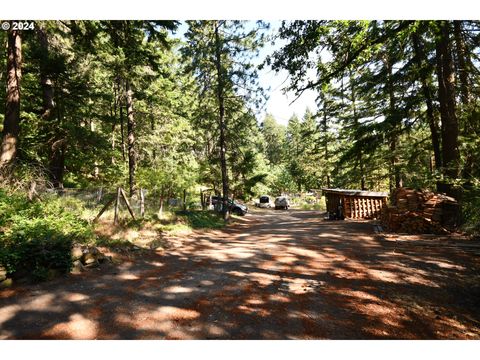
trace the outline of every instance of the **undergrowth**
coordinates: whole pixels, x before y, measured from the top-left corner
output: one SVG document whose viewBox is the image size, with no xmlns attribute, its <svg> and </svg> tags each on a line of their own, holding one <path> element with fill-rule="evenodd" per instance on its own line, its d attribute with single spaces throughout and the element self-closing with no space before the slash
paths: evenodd
<svg viewBox="0 0 480 360">
<path fill-rule="evenodd" d="M 87 243 L 93 241 L 94 235 L 92 226 L 85 220 L 81 219 L 78 215 L 81 211 L 82 204 L 71 199 L 67 202 L 52 195 L 44 197 L 40 200 L 29 201 L 26 196 L 20 193 L 10 192 L 0 189 L 0 264 L 6 268 L 8 274 L 14 275 L 25 274 L 36 280 L 43 280 L 47 278 L 50 270 L 54 269 L 62 273 L 67 273 L 70 269 L 72 264 L 71 255 L 71 248 L 73 243 Z"/>
<path fill-rule="evenodd" d="M 84 201 L 70 197 L 45 194 L 32 200 L 28 199 L 24 192 L 0 189 L 0 265 L 4 267 L 9 275 L 15 277 L 27 276 L 35 280 L 46 280 L 52 270 L 62 273 L 68 273 L 72 267 L 71 248 L 74 243 L 111 247 L 120 247 L 133 244 L 131 239 L 111 235 L 121 231 L 125 234 L 134 233 L 141 236 L 143 229 L 153 229 L 159 233 L 173 234 L 194 229 L 218 229 L 226 226 L 220 214 L 210 211 L 191 210 L 187 211 L 172 211 L 166 212 L 163 218 L 154 217 L 125 221 L 113 227 L 113 234 L 96 234 L 95 225 L 84 215 L 89 212 Z"/>
</svg>

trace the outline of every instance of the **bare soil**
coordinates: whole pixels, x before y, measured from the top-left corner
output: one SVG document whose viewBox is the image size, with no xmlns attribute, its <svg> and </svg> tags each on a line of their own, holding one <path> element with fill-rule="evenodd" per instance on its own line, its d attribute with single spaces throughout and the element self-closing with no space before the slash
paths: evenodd
<svg viewBox="0 0 480 360">
<path fill-rule="evenodd" d="M 111 263 L 78 275 L 71 275 L 36 285 L 17 285 L 10 289 L 0 290 L 0 339 L 480 339 L 480 245 L 461 237 L 401 236 L 375 233 L 372 221 L 325 221 L 322 213 L 314 211 L 295 211 L 256 210 L 224 230 L 199 232 L 168 239 L 168 249 L 161 251 L 144 251 L 133 257 L 123 256 L 122 263 Z"/>
</svg>

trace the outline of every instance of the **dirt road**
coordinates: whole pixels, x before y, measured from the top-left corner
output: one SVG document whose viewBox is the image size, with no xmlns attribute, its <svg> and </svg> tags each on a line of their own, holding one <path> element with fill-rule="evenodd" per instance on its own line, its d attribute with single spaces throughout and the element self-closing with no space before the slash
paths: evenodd
<svg viewBox="0 0 480 360">
<path fill-rule="evenodd" d="M 480 259 L 478 254 L 455 246 L 443 247 L 391 241 L 375 235 L 371 222 L 323 221 L 321 213 L 313 211 L 272 211 L 246 215 L 239 223 L 222 230 L 173 239 L 167 251 L 148 254 L 117 265 L 111 265 L 37 285 L 0 291 L 0 339 L 386 339 L 480 339 Z"/>
</svg>

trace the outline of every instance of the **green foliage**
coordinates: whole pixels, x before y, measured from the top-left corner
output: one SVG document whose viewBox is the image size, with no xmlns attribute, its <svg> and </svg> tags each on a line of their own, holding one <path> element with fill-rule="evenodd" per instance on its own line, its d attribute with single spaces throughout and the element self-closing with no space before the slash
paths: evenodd
<svg viewBox="0 0 480 360">
<path fill-rule="evenodd" d="M 480 188 L 477 184 L 477 186 L 471 186 L 465 190 L 463 195 L 464 197 L 462 212 L 462 216 L 464 221 L 463 229 L 469 233 L 477 237 L 480 237 L 480 211 L 479 213 L 480 205 Z"/>
<path fill-rule="evenodd" d="M 285 126 L 278 124 L 275 119 L 271 114 L 267 114 L 261 125 L 261 128 L 264 141 L 263 145 L 264 153 L 270 164 L 277 165 L 281 163 L 285 160 L 286 142 L 286 130 Z"/>
<path fill-rule="evenodd" d="M 300 207 L 301 210 L 308 210 L 325 211 L 326 209 L 326 208 L 324 204 L 302 204 Z"/>
<path fill-rule="evenodd" d="M 200 168 L 199 181 L 216 189 L 224 188 L 235 197 L 245 198 L 250 196 L 251 190 L 260 173 L 257 168 L 258 140 L 259 130 L 253 110 L 259 107 L 264 99 L 263 89 L 258 82 L 257 68 L 252 60 L 264 42 L 265 37 L 262 31 L 266 26 L 262 21 L 248 27 L 246 22 L 225 20 L 226 21 L 188 21 L 189 28 L 185 35 L 186 42 L 181 49 L 186 70 L 195 80 L 194 84 L 196 101 L 193 116 L 193 123 L 198 130 L 197 142 L 196 146 Z M 221 162 L 221 154 L 225 154 Z M 223 131 L 224 137 L 219 135 Z"/>
<path fill-rule="evenodd" d="M 284 45 L 265 62 L 275 70 L 287 70 L 291 80 L 287 89 L 300 95 L 307 89 L 317 92 L 317 109 L 293 116 L 286 126 L 278 124 L 271 114 L 259 120 L 258 111 L 264 99 L 264 93 L 259 84 L 255 57 L 266 39 L 266 24 L 240 21 L 189 21 L 185 23 L 186 33 L 175 38 L 170 33 L 178 24 L 173 21 L 37 21 L 38 31 L 24 33 L 21 93 L 21 126 L 18 157 L 11 183 L 13 188 L 25 191 L 35 182 L 40 193 L 53 184 L 53 170 L 61 171 L 65 187 L 81 188 L 126 186 L 129 181 L 126 94 L 128 87 L 132 92 L 135 143 L 133 147 L 136 181 L 154 200 L 147 206 L 157 207 L 161 199 L 181 198 L 184 190 L 196 196 L 201 188 L 218 193 L 222 187 L 220 150 L 225 144 L 227 174 L 230 196 L 246 200 L 266 194 L 294 193 L 325 186 L 385 190 L 394 186 L 396 178 L 402 178 L 404 186 L 434 189 L 440 181 L 454 183 L 467 189 L 463 198 L 466 228 L 477 232 L 478 194 L 466 186 L 480 179 L 480 135 L 478 51 L 480 47 L 479 21 L 452 22 L 450 43 L 457 75 L 455 85 L 459 131 L 459 176 L 447 179 L 439 157 L 436 161 L 433 134 L 441 132 L 438 77 L 435 66 L 438 23 L 433 21 L 285 21 L 277 34 Z M 80 231 L 86 210 L 82 204 L 64 198 L 30 202 L 22 195 L 3 193 L 0 205 L 1 238 L 27 245 L 38 227 L 39 239 L 85 239 L 91 236 Z M 205 214 L 193 212 L 186 215 L 186 223 L 210 223 Z M 225 143 L 220 146 L 220 87 L 223 98 Z M 6 57 L 0 57 L 0 80 L 5 81 Z M 53 106 L 47 115 L 45 106 L 49 89 Z M 5 102 L 0 102 L 0 123 L 4 120 Z M 1 32 L 0 43 L 6 44 L 6 32 Z M 189 209 L 199 205 L 189 198 Z M 438 146 L 442 147 L 444 141 L 440 135 Z M 55 216 L 62 225 L 54 225 Z"/>
<path fill-rule="evenodd" d="M 0 237 L 0 264 L 6 267 L 8 273 L 21 273 L 25 275 L 31 275 L 34 280 L 44 280 L 48 276 L 49 270 L 54 269 L 64 273 L 69 272 L 71 265 L 71 247 L 73 243 L 86 243 L 93 240 L 93 231 L 91 227 L 86 221 L 79 218 L 77 214 L 80 210 L 78 201 L 71 201 L 66 202 L 54 197 L 46 197 L 43 202 L 36 201 L 30 202 L 25 196 L 0 190 L 0 227 L 3 231 Z"/>
<path fill-rule="evenodd" d="M 451 135 L 440 126 L 439 81 L 435 66 L 438 59 L 436 49 L 439 24 L 446 25 L 450 34 L 448 41 L 458 75 L 455 85 L 459 95 L 456 100 L 460 149 L 460 165 L 464 178 L 454 180 L 461 183 L 480 175 L 478 171 L 478 136 L 480 125 L 477 109 L 479 96 L 478 88 L 470 86 L 479 80 L 476 57 L 480 44 L 478 35 L 473 35 L 478 29 L 479 21 L 438 22 L 434 21 L 299 21 L 283 22 L 278 36 L 287 42 L 266 61 L 276 70 L 287 70 L 291 78 L 288 89 L 300 95 L 307 89 L 318 92 L 319 120 L 314 148 L 309 152 L 308 145 L 295 141 L 301 132 L 298 119 L 291 119 L 288 131 L 291 148 L 307 147 L 296 152 L 307 160 L 300 160 L 294 151 L 289 152 L 290 162 L 287 166 L 299 189 L 308 183 L 310 169 L 302 168 L 304 163 L 320 165 L 315 174 L 320 175 L 322 187 L 328 179 L 333 186 L 375 189 L 381 190 L 392 189 L 403 179 L 403 186 L 435 188 L 440 181 L 447 182 L 447 168 L 441 164 L 443 142 Z M 432 162 L 434 151 L 438 163 Z M 440 138 L 435 146 L 435 137 Z M 313 70 L 317 76 L 310 76 Z"/>
<path fill-rule="evenodd" d="M 180 211 L 176 213 L 178 217 L 182 219 L 193 229 L 215 229 L 224 228 L 225 224 L 222 217 L 216 212 L 212 211 Z"/>
</svg>

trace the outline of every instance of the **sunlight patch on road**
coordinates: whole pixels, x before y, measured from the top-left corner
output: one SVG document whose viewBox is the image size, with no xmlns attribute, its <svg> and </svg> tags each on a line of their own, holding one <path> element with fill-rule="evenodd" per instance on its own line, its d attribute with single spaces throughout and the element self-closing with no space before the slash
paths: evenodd
<svg viewBox="0 0 480 360">
<path fill-rule="evenodd" d="M 437 261 L 425 261 L 425 263 L 432 264 L 444 269 L 451 269 L 458 270 L 462 271 L 467 269 L 463 266 L 458 265 L 443 261 L 435 260 Z"/>
<path fill-rule="evenodd" d="M 264 304 L 264 301 L 260 299 L 256 298 L 251 298 L 246 300 L 246 303 L 250 305 L 260 305 Z"/>
<path fill-rule="evenodd" d="M 339 294 L 346 295 L 344 296 L 354 297 L 358 299 L 374 301 L 380 301 L 380 299 L 376 296 L 367 292 L 358 290 L 337 290 L 336 292 Z"/>
<path fill-rule="evenodd" d="M 156 267 L 162 267 L 165 265 L 162 263 L 157 261 L 153 261 L 151 262 L 147 262 L 147 263 Z"/>
<path fill-rule="evenodd" d="M 400 279 L 397 273 L 392 272 L 384 270 L 370 269 L 365 269 L 370 277 L 376 280 L 381 280 L 387 282 L 398 283 L 402 283 L 404 279 Z"/>
<path fill-rule="evenodd" d="M 203 280 L 199 282 L 201 283 L 199 284 L 206 286 L 212 286 L 216 283 L 214 281 L 210 280 Z"/>
<path fill-rule="evenodd" d="M 247 275 L 247 273 L 238 271 L 228 271 L 227 274 L 230 275 L 240 277 L 246 277 Z"/>
<path fill-rule="evenodd" d="M 97 324 L 96 322 L 86 318 L 80 314 L 73 314 L 69 317 L 69 321 L 57 324 L 47 331 L 45 335 L 49 336 L 63 338 L 67 338 L 75 340 L 88 340 L 95 339 L 97 335 Z"/>
<path fill-rule="evenodd" d="M 140 279 L 140 277 L 136 275 L 127 273 L 128 274 L 121 274 L 117 276 L 119 278 L 123 280 L 136 280 Z"/>
<path fill-rule="evenodd" d="M 47 306 L 51 304 L 55 298 L 55 294 L 44 294 L 36 297 L 30 302 L 28 307 L 30 308 L 34 308 Z"/>
<path fill-rule="evenodd" d="M 0 325 L 15 316 L 17 312 L 21 311 L 22 308 L 18 305 L 9 305 L 11 306 L 7 306 L 0 308 Z"/>
<path fill-rule="evenodd" d="M 158 314 L 166 319 L 187 319 L 192 320 L 197 318 L 200 317 L 200 313 L 198 311 L 171 306 L 160 306 L 155 313 Z"/>
<path fill-rule="evenodd" d="M 189 288 L 180 286 L 171 286 L 166 288 L 163 291 L 167 293 L 191 293 L 193 289 Z"/>
<path fill-rule="evenodd" d="M 245 259 L 253 257 L 257 254 L 254 250 L 244 247 L 236 247 L 234 248 L 228 249 L 220 251 L 216 251 L 212 254 L 208 254 L 210 258 L 221 261 L 228 261 L 234 259 Z"/>
<path fill-rule="evenodd" d="M 336 234 L 328 233 L 324 232 L 317 234 L 317 237 L 328 238 L 340 238 L 343 236 Z"/>
<path fill-rule="evenodd" d="M 313 293 L 317 291 L 322 287 L 326 285 L 326 283 L 322 281 L 314 280 L 311 279 L 307 280 L 300 278 L 282 278 L 282 281 L 279 287 L 279 291 L 286 292 L 298 295 L 300 294 Z"/>
<path fill-rule="evenodd" d="M 68 301 L 74 302 L 81 301 L 85 300 L 89 298 L 89 296 L 84 294 L 78 293 L 69 293 L 65 295 L 65 299 Z"/>
<path fill-rule="evenodd" d="M 284 255 L 282 256 L 276 256 L 275 259 L 279 262 L 285 264 L 290 264 L 294 263 L 297 259 L 297 257 L 296 256 L 288 255 Z"/>
<path fill-rule="evenodd" d="M 281 279 L 279 275 L 275 275 L 257 272 L 254 272 L 249 274 L 249 276 L 252 281 L 256 281 L 258 283 L 263 286 L 267 286 L 271 284 L 275 281 L 279 281 Z"/>
<path fill-rule="evenodd" d="M 240 305 L 237 309 L 244 313 L 249 315 L 253 315 L 262 317 L 266 317 L 270 315 L 271 315 L 271 311 L 267 310 L 268 309 L 259 308 L 252 306 Z"/>
<path fill-rule="evenodd" d="M 288 297 L 283 295 L 279 293 L 275 293 L 277 294 L 271 294 L 269 297 L 270 301 L 283 303 L 287 303 L 291 301 Z"/>
<path fill-rule="evenodd" d="M 301 256 L 306 257 L 314 258 L 323 257 L 318 251 L 315 251 L 303 248 L 297 247 L 299 248 L 291 248 L 290 251 L 292 254 Z"/>
</svg>

